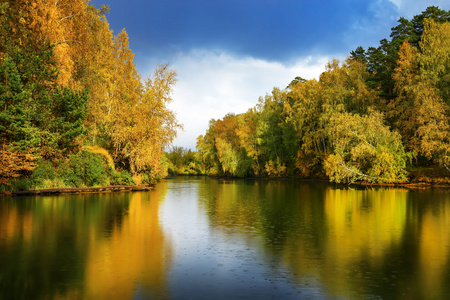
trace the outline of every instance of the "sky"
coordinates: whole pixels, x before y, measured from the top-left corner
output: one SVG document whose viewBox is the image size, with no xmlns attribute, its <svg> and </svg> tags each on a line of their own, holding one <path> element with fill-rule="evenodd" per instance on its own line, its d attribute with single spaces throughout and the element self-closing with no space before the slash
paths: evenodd
<svg viewBox="0 0 450 300">
<path fill-rule="evenodd" d="M 390 30 L 401 16 L 409 19 L 433 5 L 445 10 L 450 10 L 450 1 L 445 0 L 233 0 L 92 0 L 89 4 L 99 7 L 102 3 L 111 7 L 107 19 L 115 35 L 124 28 L 127 32 L 137 68 L 143 78 L 151 75 L 158 64 L 168 63 L 177 73 L 178 81 L 173 90 L 173 101 L 169 106 L 177 115 L 178 121 L 183 124 L 184 130 L 180 132 L 172 145 L 195 150 L 196 138 L 207 131 L 209 120 L 222 118 L 228 113 L 242 114 L 257 104 L 259 98 L 271 93 L 274 86 L 283 89 L 298 75 L 306 79 L 318 78 L 325 69 L 325 64 L 334 58 L 344 60 L 350 52 L 358 47 L 378 46 L 381 39 L 389 38 Z"/>
</svg>

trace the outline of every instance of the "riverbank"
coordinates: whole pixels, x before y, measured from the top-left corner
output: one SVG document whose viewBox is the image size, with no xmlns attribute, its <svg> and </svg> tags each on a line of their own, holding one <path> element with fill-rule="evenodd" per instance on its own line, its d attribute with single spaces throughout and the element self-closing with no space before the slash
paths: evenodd
<svg viewBox="0 0 450 300">
<path fill-rule="evenodd" d="M 0 195 L 22 196 L 43 195 L 71 194 L 92 193 L 104 193 L 130 191 L 150 191 L 156 186 L 153 184 L 147 185 L 119 185 L 95 187 L 69 188 L 55 188 L 47 189 L 27 190 L 7 192 L 0 193 Z M 401 183 L 373 183 L 360 181 L 349 183 L 338 183 L 338 185 L 345 186 L 376 187 L 383 187 L 402 188 L 417 189 L 435 187 L 450 188 L 450 181 L 445 178 L 435 178 L 415 176 L 415 180 Z M 278 177 L 232 177 L 199 175 L 186 175 L 182 174 L 168 177 L 166 178 L 169 179 L 179 176 L 187 176 L 191 177 L 206 176 L 226 181 L 235 179 L 258 180 L 294 181 L 319 182 L 333 183 L 326 179 L 322 178 L 312 178 Z"/>
<path fill-rule="evenodd" d="M 36 190 L 16 191 L 8 193 L 3 193 L 3 195 L 21 196 L 40 195 L 65 194 L 97 193 L 121 192 L 126 191 L 149 191 L 153 189 L 155 185 L 145 185 L 137 186 L 123 185 L 118 186 L 93 187 L 73 188 L 60 188 L 46 189 Z"/>
<path fill-rule="evenodd" d="M 288 177 L 237 177 L 215 176 L 209 176 L 210 177 L 220 179 L 218 180 L 228 181 L 236 179 L 255 180 L 263 180 L 286 181 L 318 182 L 333 184 L 344 187 L 352 186 L 357 187 L 357 186 L 366 188 L 369 187 L 406 188 L 415 189 L 435 187 L 450 188 L 450 179 L 447 177 L 415 177 L 413 180 L 409 181 L 393 183 L 377 183 L 362 181 L 356 181 L 348 183 L 343 182 L 339 183 L 336 183 L 324 178 L 310 178 Z M 187 176 L 185 175 L 177 175 L 180 176 Z M 207 176 L 209 175 L 202 175 Z"/>
</svg>

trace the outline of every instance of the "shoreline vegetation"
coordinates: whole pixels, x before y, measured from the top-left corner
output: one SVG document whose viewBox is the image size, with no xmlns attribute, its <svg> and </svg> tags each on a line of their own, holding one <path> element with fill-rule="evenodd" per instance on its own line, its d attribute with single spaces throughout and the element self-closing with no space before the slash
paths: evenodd
<svg viewBox="0 0 450 300">
<path fill-rule="evenodd" d="M 150 191 L 155 188 L 156 184 L 147 184 L 143 185 L 124 185 L 104 186 L 69 188 L 61 188 L 43 189 L 27 190 L 13 191 L 5 193 L 5 192 L 0 193 L 0 196 L 25 196 L 48 195 L 65 195 L 69 194 L 104 193 L 129 192 L 142 191 Z M 350 184 L 354 187 L 356 186 L 368 188 L 386 187 L 401 188 L 416 189 L 436 187 L 443 188 L 450 188 L 450 182 L 439 178 L 435 180 L 428 178 L 427 181 L 408 182 L 398 183 L 370 183 L 362 181 L 348 184 L 340 183 L 339 185 L 343 187 L 350 186 Z M 287 177 L 286 178 L 280 177 L 229 177 L 209 176 L 215 178 L 226 181 L 233 180 L 265 180 L 286 181 L 309 182 L 313 182 L 334 183 L 326 179 L 311 179 Z M 178 176 L 195 177 L 207 176 L 202 174 L 180 174 L 182 175 L 169 176 L 164 179 L 171 179 Z"/>
<path fill-rule="evenodd" d="M 354 49 L 345 61 L 331 60 L 318 79 L 307 80 L 297 76 L 285 89 L 274 88 L 272 93 L 260 98 L 255 106 L 242 114 L 228 114 L 221 119 L 211 119 L 206 133 L 197 138 L 197 151 L 170 146 L 182 126 L 168 107 L 177 73 L 166 65 L 159 65 L 152 76 L 143 79 L 137 71 L 126 30 L 114 36 L 107 20 L 108 6 L 94 7 L 84 0 L 59 1 L 37 0 L 30 4 L 28 0 L 4 0 L 0 5 L 0 194 L 10 194 L 22 191 L 96 191 L 103 192 L 104 187 L 119 186 L 152 187 L 158 180 L 175 175 L 204 175 L 229 178 L 258 178 L 308 180 L 324 180 L 340 184 L 403 186 L 448 186 L 450 181 L 450 12 L 431 6 L 410 20 L 399 18 L 397 26 L 392 28 L 389 39 L 380 40 L 380 46 Z"/>
<path fill-rule="evenodd" d="M 95 186 L 152 184 L 156 179 L 166 177 L 164 162 L 164 151 L 172 142 L 181 126 L 168 106 L 171 101 L 172 88 L 176 82 L 176 72 L 164 64 L 156 67 L 152 75 L 142 79 L 134 63 L 134 55 L 129 46 L 129 39 L 125 29 L 114 36 L 106 17 L 110 6 L 101 5 L 98 9 L 85 0 L 63 0 L 59 1 L 43 0 L 5 0 L 0 3 L 0 193 L 9 193 L 17 191 L 63 188 L 82 188 Z"/>
<path fill-rule="evenodd" d="M 325 70 L 317 80 L 297 77 L 284 89 L 274 88 L 272 93 L 260 98 L 256 106 L 241 114 L 229 113 L 221 119 L 211 119 L 206 133 L 197 138 L 198 162 L 206 174 L 235 177 L 270 177 L 325 178 L 335 183 L 382 184 L 404 184 L 409 183 L 450 184 L 450 12 L 431 6 L 411 19 L 399 18 L 397 26 L 392 28 L 389 38 L 381 40 L 378 47 L 359 47 L 352 51 L 345 61 L 333 60 L 326 64 Z"/>
</svg>

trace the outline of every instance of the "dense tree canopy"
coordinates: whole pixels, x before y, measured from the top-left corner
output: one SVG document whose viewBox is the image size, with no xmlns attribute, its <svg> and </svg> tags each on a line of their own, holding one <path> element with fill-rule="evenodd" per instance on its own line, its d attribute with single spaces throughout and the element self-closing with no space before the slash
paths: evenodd
<svg viewBox="0 0 450 300">
<path fill-rule="evenodd" d="M 306 80 L 298 76 L 283 90 L 275 88 L 271 94 L 260 98 L 256 107 L 241 115 L 228 114 L 221 120 L 212 120 L 206 134 L 198 139 L 197 148 L 210 174 L 240 176 L 248 175 L 278 177 L 283 176 L 318 177 L 325 176 L 335 182 L 349 182 L 360 181 L 384 183 L 402 182 L 407 180 L 407 164 L 437 165 L 450 170 L 450 126 L 449 122 L 450 88 L 450 13 L 430 6 L 421 14 L 410 20 L 399 18 L 397 26 L 392 28 L 390 39 L 382 39 L 379 47 L 356 48 L 344 62 L 333 60 L 329 62 L 318 80 Z"/>
<path fill-rule="evenodd" d="M 166 65 L 159 66 L 152 77 L 142 80 L 134 64 L 134 55 L 129 47 L 128 36 L 125 30 L 114 36 L 105 17 L 109 8 L 103 5 L 100 9 L 90 6 L 88 0 L 0 0 L 0 119 L 1 183 L 7 183 L 8 178 L 28 176 L 38 158 L 54 163 L 76 154 L 82 148 L 88 145 L 105 148 L 112 156 L 116 165 L 136 175 L 144 173 L 151 177 L 164 176 L 165 170 L 160 166 L 164 156 L 163 151 L 171 143 L 180 127 L 173 112 L 166 107 L 170 101 L 172 88 L 176 81 L 176 73 Z"/>
</svg>

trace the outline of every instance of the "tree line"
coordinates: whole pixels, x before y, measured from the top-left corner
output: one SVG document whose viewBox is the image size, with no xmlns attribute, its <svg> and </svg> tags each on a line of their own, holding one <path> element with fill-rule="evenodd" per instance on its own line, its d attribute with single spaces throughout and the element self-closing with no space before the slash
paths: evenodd
<svg viewBox="0 0 450 300">
<path fill-rule="evenodd" d="M 175 114 L 167 108 L 176 79 L 176 72 L 170 69 L 168 65 L 159 65 L 152 76 L 141 78 L 133 61 L 135 56 L 129 46 L 129 39 L 125 30 L 114 36 L 106 17 L 110 7 L 103 5 L 99 8 L 89 5 L 89 0 L 0 0 L 0 188 L 7 190 L 12 183 L 22 182 L 23 188 L 50 187 L 41 185 L 47 179 L 47 185 L 80 185 L 71 180 L 50 183 L 59 176 L 84 178 L 80 182 L 93 182 L 86 179 L 92 170 L 79 164 L 92 164 L 98 171 L 96 184 L 112 184 L 112 178 L 133 178 L 138 181 L 165 176 L 167 169 L 163 166 L 164 150 L 172 141 L 181 125 L 177 122 Z M 105 166 L 99 167 L 94 161 L 99 161 Z"/>
<path fill-rule="evenodd" d="M 325 70 L 318 79 L 306 80 L 298 76 L 284 89 L 274 88 L 271 94 L 259 98 L 258 104 L 245 113 L 236 115 L 231 113 L 218 120 L 211 119 L 206 133 L 197 138 L 198 162 L 207 174 L 238 177 L 255 176 L 321 178 L 325 177 L 334 182 L 350 182 L 361 181 L 379 183 L 406 182 L 411 176 L 408 169 L 430 166 L 450 172 L 450 96 L 450 12 L 432 6 L 410 20 L 399 18 L 397 26 L 391 29 L 390 38 L 381 40 L 378 47 L 358 48 L 351 52 L 346 61 L 333 60 L 327 63 Z"/>
</svg>

